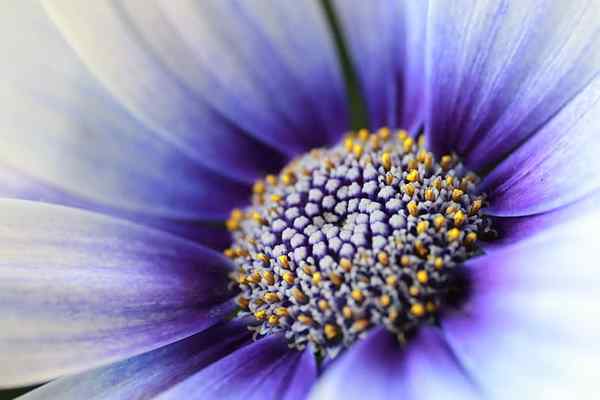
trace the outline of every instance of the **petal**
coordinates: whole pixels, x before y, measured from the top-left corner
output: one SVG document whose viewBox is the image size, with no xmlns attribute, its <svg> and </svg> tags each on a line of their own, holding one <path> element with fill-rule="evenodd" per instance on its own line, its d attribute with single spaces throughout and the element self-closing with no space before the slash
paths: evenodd
<svg viewBox="0 0 600 400">
<path fill-rule="evenodd" d="M 597 235 L 600 212 L 551 232 L 545 233 L 468 262 L 473 272 L 471 297 L 461 312 L 448 316 L 441 322 L 448 341 L 461 361 L 490 398 L 504 399 L 509 398 L 585 398 L 597 393 L 597 383 L 600 376 L 600 347 L 597 339 L 600 334 L 600 308 L 596 289 L 600 283 L 595 254 L 600 247 Z"/>
<path fill-rule="evenodd" d="M 167 219 L 214 219 L 222 217 L 234 206 L 241 204 L 247 195 L 246 186 L 217 174 L 187 156 L 183 150 L 162 139 L 145 127 L 114 101 L 78 60 L 76 55 L 66 44 L 37 3 L 26 2 L 7 8 L 0 17 L 0 47 L 12 62 L 0 64 L 3 79 L 0 83 L 0 128 L 3 144 L 0 149 L 2 179 L 10 180 L 10 188 L 2 188 L 2 196 L 39 199 L 79 206 L 86 204 L 92 209 L 107 208 L 120 215 L 126 214 Z"/>
<path fill-rule="evenodd" d="M 1 237 L 0 300 L 0 387 L 32 384 L 115 361 L 153 349 L 191 335 L 211 325 L 232 309 L 228 299 L 228 261 L 217 253 L 165 233 L 100 215 L 74 209 L 16 200 L 0 200 Z"/>
<path fill-rule="evenodd" d="M 171 399 L 192 398 L 196 399 L 251 400 L 297 400 L 304 399 L 316 377 L 316 367 L 315 358 L 309 350 L 302 352 L 288 348 L 287 344 L 281 337 L 273 335 L 256 342 L 239 350 L 206 368 L 161 395 L 158 399 Z"/>
<path fill-rule="evenodd" d="M 23 400 L 59 399 L 63 400 L 140 399 L 153 398 L 173 386 L 251 341 L 251 335 L 244 322 L 238 321 L 225 324 L 219 324 L 203 332 L 156 350 L 104 367 L 80 374 L 59 379 L 43 386 L 22 397 Z"/>
<path fill-rule="evenodd" d="M 358 399 L 366 399 L 381 400 L 394 398 L 410 400 L 415 399 L 476 399 L 476 389 L 464 374 L 436 328 L 425 328 L 403 348 L 395 337 L 381 327 L 371 332 L 367 338 L 351 347 L 339 360 L 335 361 L 317 384 L 310 397 L 311 400 Z"/>
<path fill-rule="evenodd" d="M 481 188 L 488 193 L 490 204 L 487 212 L 495 215 L 510 216 L 527 215 L 548 211 L 572 202 L 600 189 L 600 137 L 596 129 L 600 124 L 600 75 L 580 95 L 566 106 L 534 136 L 495 168 L 482 182 Z"/>
<path fill-rule="evenodd" d="M 430 148 L 439 154 L 454 151 L 464 157 L 472 169 L 484 170 L 497 163 L 559 114 L 563 108 L 580 95 L 598 73 L 600 62 L 600 50 L 597 41 L 600 25 L 600 4 L 594 0 L 579 0 L 564 2 L 541 0 L 522 2 L 495 0 L 482 2 L 433 0 L 430 5 L 427 37 L 428 45 L 426 64 L 428 86 L 426 123 Z"/>
<path fill-rule="evenodd" d="M 207 155 L 206 165 L 219 170 L 226 168 L 239 176 L 246 176 L 269 158 L 258 158 L 253 164 L 241 162 L 247 153 L 266 154 L 252 138 L 256 138 L 287 154 L 293 154 L 321 144 L 328 134 L 339 134 L 345 126 L 345 98 L 332 43 L 317 2 L 265 2 L 179 1 L 177 7 L 166 1 L 140 1 L 115 4 L 103 1 L 83 6 L 74 2 L 45 2 L 50 14 L 87 65 L 122 103 L 143 121 L 174 142 L 187 146 L 195 157 L 203 160 Z M 298 54 L 302 54 L 302 63 L 298 63 Z"/>
<path fill-rule="evenodd" d="M 410 2 L 383 1 L 374 3 L 357 0 L 335 0 L 335 5 L 359 78 L 367 103 L 371 128 L 376 129 L 382 126 L 402 127 L 414 132 L 422 123 L 422 118 L 425 82 L 424 75 L 424 43 L 427 12 L 427 1 Z"/>
</svg>

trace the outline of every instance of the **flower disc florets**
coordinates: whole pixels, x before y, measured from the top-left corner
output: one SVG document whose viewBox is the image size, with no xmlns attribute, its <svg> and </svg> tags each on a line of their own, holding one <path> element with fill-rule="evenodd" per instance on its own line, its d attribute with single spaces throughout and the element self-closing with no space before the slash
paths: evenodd
<svg viewBox="0 0 600 400">
<path fill-rule="evenodd" d="M 403 340 L 421 324 L 434 322 L 456 278 L 457 266 L 476 253 L 478 236 L 489 228 L 489 221 L 481 214 L 484 198 L 476 193 L 477 176 L 467 171 L 454 155 L 444 155 L 439 161 L 404 131 L 393 133 L 386 127 L 373 134 L 365 130 L 347 136 L 343 142 L 330 149 L 317 149 L 295 160 L 277 176 L 268 176 L 254 185 L 252 205 L 243 210 L 234 210 L 227 224 L 233 235 L 233 246 L 224 252 L 238 267 L 233 276 L 241 292 L 237 299 L 243 314 L 252 314 L 256 322 L 251 327 L 260 335 L 283 331 L 291 346 L 301 349 L 310 344 L 318 351 L 326 352 L 331 356 L 354 342 L 373 326 L 382 325 Z"/>
</svg>

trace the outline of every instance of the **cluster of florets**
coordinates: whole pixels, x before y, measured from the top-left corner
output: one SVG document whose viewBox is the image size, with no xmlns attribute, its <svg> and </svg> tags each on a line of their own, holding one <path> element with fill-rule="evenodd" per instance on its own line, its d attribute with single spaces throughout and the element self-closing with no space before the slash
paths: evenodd
<svg viewBox="0 0 600 400">
<path fill-rule="evenodd" d="M 224 252 L 238 268 L 232 276 L 241 290 L 237 300 L 243 315 L 253 315 L 255 322 L 252 327 L 259 336 L 283 331 L 291 346 L 301 349 L 310 344 L 332 356 L 358 339 L 371 327 L 382 324 L 402 340 L 421 323 L 434 323 L 438 309 L 442 306 L 456 267 L 477 251 L 478 234 L 488 229 L 489 223 L 481 214 L 484 199 L 475 192 L 478 177 L 467 171 L 454 155 L 445 155 L 438 160 L 404 131 L 394 132 L 384 128 L 372 134 L 365 130 L 348 135 L 342 143 L 330 149 L 317 149 L 295 160 L 277 176 L 270 175 L 254 184 L 252 205 L 243 210 L 234 210 L 226 224 L 233 236 L 233 246 Z"/>
</svg>

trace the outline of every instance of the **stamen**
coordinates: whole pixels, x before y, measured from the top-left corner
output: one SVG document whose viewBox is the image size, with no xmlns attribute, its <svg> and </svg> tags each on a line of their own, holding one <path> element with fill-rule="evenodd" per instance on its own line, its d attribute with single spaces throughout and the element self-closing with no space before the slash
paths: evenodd
<svg viewBox="0 0 600 400">
<path fill-rule="evenodd" d="M 477 253 L 477 238 L 490 229 L 490 221 L 480 213 L 485 204 L 484 198 L 476 193 L 477 177 L 466 170 L 455 155 L 444 155 L 438 163 L 430 152 L 425 150 L 422 138 L 416 141 L 404 130 L 393 132 L 384 126 L 375 135 L 364 129 L 349 135 L 338 145 L 330 149 L 316 149 L 293 161 L 279 176 L 269 175 L 253 184 L 252 206 L 242 210 L 233 210 L 226 224 L 233 237 L 233 246 L 224 253 L 238 267 L 232 278 L 242 291 L 237 299 L 241 315 L 253 315 L 256 321 L 250 327 L 260 335 L 283 331 L 292 347 L 301 349 L 308 345 L 332 356 L 365 335 L 367 330 L 376 325 L 383 325 L 403 341 L 421 324 L 434 323 L 454 280 L 458 265 Z"/>
</svg>

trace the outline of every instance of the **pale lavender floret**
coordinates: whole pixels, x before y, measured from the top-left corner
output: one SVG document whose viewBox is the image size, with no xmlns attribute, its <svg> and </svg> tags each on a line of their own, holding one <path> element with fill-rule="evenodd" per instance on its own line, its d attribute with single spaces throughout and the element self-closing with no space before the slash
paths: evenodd
<svg viewBox="0 0 600 400">
<path fill-rule="evenodd" d="M 326 183 L 327 179 L 328 178 L 324 175 L 320 174 L 316 174 L 313 179 L 312 182 L 314 186 L 321 187 Z"/>
<path fill-rule="evenodd" d="M 326 212 L 323 214 L 326 222 L 330 223 L 334 223 L 339 221 L 340 217 L 337 215 L 332 213 Z"/>
<path fill-rule="evenodd" d="M 380 249 L 386 246 L 387 245 L 387 241 L 386 237 L 382 236 L 374 236 L 372 240 L 372 242 L 374 249 Z"/>
<path fill-rule="evenodd" d="M 358 247 L 365 246 L 367 242 L 365 237 L 364 234 L 360 233 L 356 233 L 352 235 L 351 239 L 350 239 L 352 243 Z"/>
<path fill-rule="evenodd" d="M 290 243 L 293 248 L 295 248 L 305 243 L 306 238 L 303 234 L 297 233 L 291 238 Z"/>
<path fill-rule="evenodd" d="M 340 181 L 337 179 L 329 179 L 326 184 L 325 187 L 325 188 L 329 193 L 333 193 L 337 190 L 340 185 Z"/>
<path fill-rule="evenodd" d="M 308 192 L 308 197 L 309 201 L 318 202 L 320 202 L 323 196 L 322 190 L 314 188 Z"/>
<path fill-rule="evenodd" d="M 340 256 L 345 257 L 351 257 L 354 253 L 354 248 L 351 244 L 347 243 L 344 243 L 339 251 Z"/>
<path fill-rule="evenodd" d="M 313 255 L 320 257 L 324 256 L 327 252 L 327 245 L 324 243 L 326 242 L 320 242 L 314 245 L 313 244 L 312 251 Z"/>
<path fill-rule="evenodd" d="M 284 230 L 287 226 L 287 224 L 284 220 L 280 219 L 276 219 L 271 225 L 271 229 L 275 232 L 280 232 Z"/>
<path fill-rule="evenodd" d="M 261 241 L 265 246 L 269 246 L 275 243 L 276 241 L 276 237 L 273 233 L 269 232 L 264 232 L 261 236 Z"/>
<path fill-rule="evenodd" d="M 328 256 L 323 257 L 319 262 L 319 266 L 324 269 L 329 269 L 334 263 L 334 261 L 332 257 L 327 255 Z"/>
<path fill-rule="evenodd" d="M 361 188 L 359 184 L 355 182 L 351 182 L 353 183 L 348 187 L 348 196 L 353 197 L 355 197 L 359 195 L 361 191 Z M 354 199 L 357 200 L 359 199 Z"/>
<path fill-rule="evenodd" d="M 317 204 L 313 203 L 307 203 L 305 207 L 305 212 L 307 216 L 311 217 L 316 215 L 319 214 L 319 207 Z"/>
<path fill-rule="evenodd" d="M 283 231 L 282 236 L 282 240 L 286 241 L 291 239 L 297 231 L 295 229 L 291 228 L 287 228 Z"/>
<path fill-rule="evenodd" d="M 363 199 L 360 200 L 359 205 L 358 207 L 360 212 L 366 212 L 371 201 L 368 199 L 363 198 Z"/>
<path fill-rule="evenodd" d="M 377 177 L 378 173 L 376 169 L 375 169 L 373 165 L 369 164 L 370 165 L 367 165 L 363 172 L 363 176 L 365 180 L 371 180 Z"/>
<path fill-rule="evenodd" d="M 395 228 L 400 228 L 404 227 L 406 223 L 406 219 L 402 215 L 396 214 L 389 219 L 389 221 L 390 225 Z"/>
<path fill-rule="evenodd" d="M 286 203 L 289 205 L 296 205 L 300 203 L 301 202 L 301 198 L 299 194 L 297 193 L 291 193 L 293 194 L 289 194 L 286 198 Z"/>
<path fill-rule="evenodd" d="M 377 189 L 377 183 L 374 181 L 371 181 L 367 182 L 363 185 L 362 192 L 367 194 L 370 195 L 374 194 Z"/>
<path fill-rule="evenodd" d="M 386 202 L 386 208 L 391 211 L 397 211 L 401 209 L 403 204 L 401 200 L 397 198 L 393 198 Z"/>
<path fill-rule="evenodd" d="M 339 215 L 343 215 L 346 213 L 347 207 L 347 203 L 346 201 L 342 201 L 337 204 L 336 205 L 334 209 L 335 213 L 336 213 Z"/>
<path fill-rule="evenodd" d="M 360 176 L 360 172 L 358 168 L 354 167 L 352 167 L 346 174 L 346 178 L 352 181 L 356 181 L 359 177 Z"/>
<path fill-rule="evenodd" d="M 343 240 L 349 240 L 352 235 L 352 231 L 344 229 L 339 233 L 339 237 Z"/>
<path fill-rule="evenodd" d="M 301 217 L 296 218 L 293 223 L 294 228 L 301 230 L 308 225 L 310 221 L 309 220 L 308 218 L 304 216 L 299 216 Z"/>
<path fill-rule="evenodd" d="M 364 213 L 362 213 L 357 215 L 355 220 L 356 224 L 365 224 L 369 222 L 369 215 Z"/>
<path fill-rule="evenodd" d="M 391 186 L 385 186 L 379 191 L 378 196 L 380 198 L 384 198 L 382 199 L 387 200 L 394 196 L 396 192 Z"/>
<path fill-rule="evenodd" d="M 337 202 L 334 196 L 330 195 L 326 195 L 328 196 L 325 196 L 322 202 L 323 209 L 324 208 L 330 210 L 334 208 Z"/>
<path fill-rule="evenodd" d="M 348 186 L 342 186 L 337 190 L 336 195 L 339 200 L 343 200 L 347 198 L 349 189 Z"/>
<path fill-rule="evenodd" d="M 351 213 L 356 211 L 358 208 L 359 200 L 354 198 L 348 201 L 348 203 L 347 212 Z"/>
<path fill-rule="evenodd" d="M 388 225 L 382 222 L 376 222 L 371 225 L 371 231 L 375 233 L 384 235 L 388 233 Z"/>
<path fill-rule="evenodd" d="M 337 237 L 335 237 L 329 240 L 329 248 L 337 252 L 341 247 L 343 243 L 341 239 Z"/>
<path fill-rule="evenodd" d="M 329 239 L 330 239 L 338 235 L 339 231 L 339 228 L 335 226 L 331 225 L 328 225 L 323 227 L 323 231 L 327 237 Z"/>
<path fill-rule="evenodd" d="M 278 257 L 282 255 L 286 255 L 288 252 L 288 251 L 287 247 L 283 244 L 279 244 L 273 248 L 273 255 L 274 257 Z"/>
<path fill-rule="evenodd" d="M 313 245 L 323 240 L 324 238 L 324 236 L 322 232 L 321 231 L 317 231 L 315 232 L 309 236 L 309 244 Z"/>
<path fill-rule="evenodd" d="M 298 208 L 296 207 L 291 207 L 293 208 L 289 208 L 284 212 L 285 216 L 288 220 L 292 220 L 299 216 L 300 216 L 300 212 Z"/>
<path fill-rule="evenodd" d="M 303 233 L 308 236 L 310 236 L 314 233 L 320 230 L 319 229 L 319 228 L 313 224 L 309 224 L 304 230 Z"/>
<path fill-rule="evenodd" d="M 307 248 L 304 246 L 300 247 L 299 247 L 294 250 L 294 260 L 299 263 L 300 262 L 306 259 L 307 255 Z"/>
<path fill-rule="evenodd" d="M 372 223 L 375 222 L 382 221 L 386 218 L 386 214 L 383 212 L 379 210 L 372 212 L 369 217 L 369 221 Z"/>
</svg>

